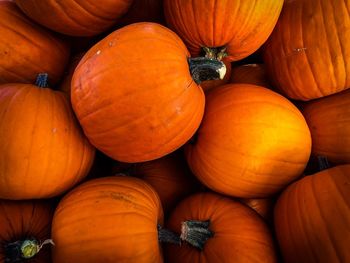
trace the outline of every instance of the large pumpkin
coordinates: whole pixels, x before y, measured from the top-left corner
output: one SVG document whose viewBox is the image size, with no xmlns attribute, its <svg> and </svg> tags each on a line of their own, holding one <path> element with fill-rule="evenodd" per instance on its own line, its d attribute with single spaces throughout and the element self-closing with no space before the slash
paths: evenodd
<svg viewBox="0 0 350 263">
<path fill-rule="evenodd" d="M 206 109 L 204 117 L 196 136 L 186 149 L 187 159 L 192 170 L 202 183 L 217 192 L 237 197 L 248 198 L 266 197 L 279 191 L 301 175 L 308 161 L 311 149 L 311 135 L 305 120 L 299 110 L 289 101 L 275 92 L 265 88 L 248 84 L 229 84 L 213 90 L 207 95 Z"/>
<path fill-rule="evenodd" d="M 236 0 L 231 0 L 227 1 L 219 0 L 195 0 L 191 1 L 185 0 L 164 0 L 164 8 L 166 21 L 173 30 L 184 40 L 192 55 L 198 55 L 201 51 L 201 47 L 214 48 L 218 48 L 218 54 L 224 47 L 229 60 L 236 61 L 245 58 L 254 52 L 266 41 L 273 29 L 279 16 L 283 4 L 283 0 L 259 0 L 261 1 L 249 0 L 242 1 Z"/>
<path fill-rule="evenodd" d="M 86 176 L 91 166 L 94 155 L 94 149 L 84 136 L 75 118 L 68 101 L 63 93 L 44 88 L 45 84 L 39 82 L 40 87 L 29 84 L 5 84 L 0 86 L 0 150 L 1 154 L 0 163 L 0 198 L 9 199 L 29 199 L 46 198 L 58 195 L 67 190 Z M 45 78 L 41 81 L 45 82 Z"/>
<path fill-rule="evenodd" d="M 77 187 L 62 199 L 55 211 L 52 228 L 52 238 L 55 244 L 53 248 L 53 263 L 79 262 L 90 263 L 102 262 L 106 263 L 115 262 L 131 263 L 135 262 L 144 263 L 158 263 L 163 262 L 158 237 L 157 226 L 162 224 L 163 214 L 159 198 L 154 190 L 142 180 L 131 177 L 115 176 L 91 180 Z"/>
<path fill-rule="evenodd" d="M 223 63 L 207 59 L 201 60 L 189 58 L 189 54 L 185 46 L 178 36 L 168 29 L 158 24 L 152 23 L 135 23 L 116 31 L 98 43 L 87 52 L 77 67 L 73 75 L 71 97 L 73 107 L 86 135 L 94 146 L 109 156 L 119 161 L 128 162 L 141 162 L 159 158 L 179 148 L 195 133 L 201 121 L 204 110 L 204 94 L 198 83 L 211 72 L 211 77 L 219 77 L 221 71 L 225 69 Z M 205 67 L 212 70 L 206 72 Z"/>
<path fill-rule="evenodd" d="M 277 262 L 272 236 L 267 226 L 259 216 L 252 210 L 237 201 L 216 194 L 208 193 L 201 193 L 189 197 L 182 201 L 173 211 L 167 223 L 167 227 L 171 230 L 181 235 L 183 242 L 182 246 L 166 245 L 165 256 L 168 263 L 210 263 L 214 262 L 227 263 L 235 262 L 236 263 L 273 263 Z"/>
<path fill-rule="evenodd" d="M 114 25 L 121 16 L 126 13 L 133 0 L 99 0 L 98 3 L 93 0 L 52 0 L 48 1 L 38 0 L 15 0 L 16 4 L 21 8 L 23 12 L 35 21 L 42 25 L 60 33 L 75 36 L 91 36 L 99 34 Z"/>
<path fill-rule="evenodd" d="M 348 44 L 350 40 L 350 17 L 349 12 L 350 4 L 350 0 L 335 0 L 331 1 L 325 0 L 295 0 L 285 2 L 281 15 L 275 29 L 267 43 L 264 54 L 265 63 L 270 76 L 277 88 L 283 91 L 288 97 L 299 100 L 308 100 L 318 98 L 339 92 L 350 87 L 350 45 Z"/>
<path fill-rule="evenodd" d="M 53 211 L 49 203 L 41 201 L 18 201 L 0 200 L 0 262 L 13 262 L 44 263 L 51 262 L 50 244 L 52 244 L 52 241 L 50 241 L 51 223 Z"/>
<path fill-rule="evenodd" d="M 350 239 L 350 165 L 343 165 L 326 170 L 304 178 L 288 187 L 279 198 L 275 208 L 275 230 L 282 254 L 286 263 L 339 263 L 350 262 L 350 251 L 348 247 Z"/>
<path fill-rule="evenodd" d="M 350 118 L 349 120 L 350 112 L 350 90 L 343 91 L 344 92 L 306 103 L 303 107 L 303 113 L 310 128 L 312 139 L 312 153 L 316 156 L 324 156 L 333 163 L 343 164 L 346 163 L 350 163 Z"/>
<path fill-rule="evenodd" d="M 0 5 L 0 84 L 7 83 L 33 83 L 38 73 L 43 72 L 47 72 L 50 76 L 50 83 L 57 83 L 60 78 L 69 59 L 69 48 L 68 44 L 50 32 L 36 25 L 23 14 L 12 1 L 1 0 Z"/>
</svg>

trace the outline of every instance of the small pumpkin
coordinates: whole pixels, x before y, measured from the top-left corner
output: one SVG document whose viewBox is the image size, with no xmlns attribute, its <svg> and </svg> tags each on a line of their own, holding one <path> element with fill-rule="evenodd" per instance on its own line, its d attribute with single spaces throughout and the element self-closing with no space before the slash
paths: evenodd
<svg viewBox="0 0 350 263">
<path fill-rule="evenodd" d="M 191 196 L 182 201 L 173 211 L 167 223 L 167 227 L 171 230 L 181 235 L 183 242 L 182 246 L 166 245 L 165 253 L 165 257 L 168 263 L 195 263 L 216 262 L 227 263 L 231 262 L 242 263 L 261 262 L 272 263 L 277 262 L 276 254 L 271 233 L 264 222 L 254 211 L 237 201 L 212 193 L 199 193 Z"/>
<path fill-rule="evenodd" d="M 0 198 L 9 199 L 36 199 L 56 196 L 66 191 L 85 177 L 89 171 L 94 157 L 94 149 L 84 136 L 75 118 L 67 98 L 63 93 L 46 88 L 47 74 L 40 74 L 37 81 L 37 86 L 30 84 L 5 84 L 0 86 L 0 150 L 1 154 L 0 163 Z"/>
<path fill-rule="evenodd" d="M 307 1 L 301 0 L 295 0 L 291 1 L 285 1 L 281 15 L 274 30 L 266 44 L 264 51 L 264 61 L 268 72 L 273 84 L 287 96 L 293 99 L 305 101 L 322 97 L 339 92 L 350 87 L 350 49 L 349 41 L 350 39 L 350 21 L 349 8 L 350 2 L 347 0 L 335 0 L 331 1 L 323 0 L 311 0 Z"/>
<path fill-rule="evenodd" d="M 231 79 L 230 83 L 243 83 L 256 85 L 268 88 L 271 88 L 271 84 L 269 82 L 265 67 L 263 64 L 244 64 L 246 65 L 237 66 L 232 68 Z"/>
<path fill-rule="evenodd" d="M 93 0 L 54 0 L 50 1 L 34 0 L 15 0 L 16 3 L 25 14 L 38 23 L 50 29 L 63 34 L 74 36 L 93 36 L 105 31 L 116 23 L 118 18 L 119 18 L 126 13 L 132 2 L 132 0 L 101 0 L 97 3 Z"/>
<path fill-rule="evenodd" d="M 211 49 L 217 56 L 227 55 L 227 58 L 231 61 L 235 61 L 243 59 L 256 51 L 267 39 L 271 33 L 276 23 L 282 8 L 284 0 L 264 0 L 260 1 L 250 0 L 241 1 L 237 0 L 224 1 L 210 0 L 205 1 L 201 0 L 195 0 L 191 1 L 185 0 L 164 0 L 164 11 L 166 20 L 170 28 L 172 29 L 183 39 L 193 56 L 198 56 L 201 52 L 203 47 Z"/>
<path fill-rule="evenodd" d="M 50 238 L 52 215 L 53 217 L 53 210 L 49 202 L 43 201 L 20 201 L 0 200 L 0 262 L 29 262 L 45 263 L 51 261 L 50 244 L 53 244 Z"/>
<path fill-rule="evenodd" d="M 242 198 L 262 198 L 275 194 L 301 175 L 307 164 L 311 150 L 311 138 L 309 129 L 302 114 L 290 101 L 278 94 L 268 89 L 250 84 L 229 84 L 217 88 L 208 93 L 206 104 L 206 109 L 204 117 L 195 137 L 186 147 L 186 155 L 190 168 L 200 181 L 209 188 L 219 193 Z"/>
<path fill-rule="evenodd" d="M 57 83 L 62 75 L 65 67 L 69 59 L 69 46 L 66 42 L 50 32 L 42 28 L 27 18 L 12 1 L 1 0 L 0 3 L 0 68 L 0 84 L 9 83 L 34 83 L 38 73 L 43 72 L 47 72 L 50 76 L 50 80 L 52 84 Z"/>
<path fill-rule="evenodd" d="M 275 230 L 278 242 L 285 262 L 290 263 L 300 262 L 301 263 L 341 263 L 350 261 L 350 251 L 348 247 L 350 240 L 350 165 L 343 165 L 319 172 L 313 175 L 307 176 L 291 185 L 282 193 L 277 202 L 274 213 Z"/>
<path fill-rule="evenodd" d="M 114 32 L 102 40 L 87 52 L 75 70 L 72 81 L 71 99 L 73 107 L 78 119 L 91 143 L 98 149 L 115 160 L 132 163 L 148 161 L 160 158 L 176 150 L 186 143 L 196 131 L 201 121 L 204 110 L 204 94 L 198 83 L 207 79 L 223 78 L 225 71 L 224 63 L 209 59 L 201 58 L 192 59 L 180 38 L 170 30 L 158 24 L 145 22 L 132 24 Z"/>
</svg>

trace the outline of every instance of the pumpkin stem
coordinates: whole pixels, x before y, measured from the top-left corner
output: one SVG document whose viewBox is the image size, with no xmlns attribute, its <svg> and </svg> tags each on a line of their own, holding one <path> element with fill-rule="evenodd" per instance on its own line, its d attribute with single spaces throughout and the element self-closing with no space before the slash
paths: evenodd
<svg viewBox="0 0 350 263">
<path fill-rule="evenodd" d="M 48 87 L 48 74 L 46 73 L 39 73 L 37 77 L 35 85 L 42 88 Z"/>
<path fill-rule="evenodd" d="M 17 262 L 21 262 L 25 259 L 29 259 L 34 257 L 41 250 L 44 245 L 49 244 L 54 245 L 53 241 L 50 239 L 45 240 L 41 243 L 32 237 L 31 239 L 27 239 L 23 241 L 16 241 L 5 245 L 5 262 L 9 262 L 13 263 Z"/>
<path fill-rule="evenodd" d="M 210 220 L 205 221 L 201 221 L 189 220 L 190 221 L 185 221 L 182 223 L 180 239 L 190 244 L 194 247 L 200 250 L 203 250 L 205 244 L 208 239 L 214 236 L 214 234 L 210 229 L 209 231 Z"/>
<path fill-rule="evenodd" d="M 204 81 L 209 80 L 223 79 L 226 73 L 226 67 L 224 63 L 215 59 L 212 59 L 204 57 L 198 57 L 196 58 L 189 58 L 188 61 L 192 77 L 197 84 L 199 84 Z"/>
<path fill-rule="evenodd" d="M 205 53 L 205 57 L 207 58 L 221 61 L 222 59 L 228 55 L 226 51 L 226 47 L 219 47 L 215 48 L 203 47 L 203 52 Z"/>
<path fill-rule="evenodd" d="M 317 156 L 318 161 L 319 171 L 322 171 L 330 168 L 330 164 L 329 163 L 327 157 L 323 156 Z"/>
<path fill-rule="evenodd" d="M 158 224 L 157 229 L 158 227 L 158 238 L 159 242 L 166 243 L 170 243 L 178 245 L 182 244 L 181 243 L 180 237 L 178 235 L 171 231 L 162 227 L 162 226 Z"/>
</svg>

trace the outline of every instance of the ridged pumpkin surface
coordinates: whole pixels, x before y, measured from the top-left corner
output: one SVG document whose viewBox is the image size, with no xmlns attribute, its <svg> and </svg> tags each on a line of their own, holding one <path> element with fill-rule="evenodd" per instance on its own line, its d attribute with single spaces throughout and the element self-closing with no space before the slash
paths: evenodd
<svg viewBox="0 0 350 263">
<path fill-rule="evenodd" d="M 188 61 L 189 53 L 180 38 L 170 30 L 160 25 L 153 23 L 136 23 L 116 31 L 98 43 L 84 56 L 73 75 L 71 97 L 73 107 L 86 135 L 94 146 L 109 156 L 119 161 L 128 162 L 141 162 L 156 159 L 176 150 L 188 141 L 199 126 L 204 112 L 204 94 L 200 86 L 195 83 L 190 73 Z"/>
<path fill-rule="evenodd" d="M 350 87 L 350 17 L 349 13 L 350 7 L 350 0 L 291 0 L 285 2 L 280 18 L 271 36 L 266 45 L 264 53 L 264 60 L 270 76 L 277 88 L 283 91 L 288 97 L 299 100 L 308 100 L 322 97 L 339 92 Z"/>
<path fill-rule="evenodd" d="M 301 175 L 309 158 L 311 147 L 311 135 L 305 120 L 299 110 L 289 101 L 275 92 L 262 87 L 246 84 L 229 84 L 215 89 L 209 92 L 207 98 L 205 115 L 193 143 L 189 143 L 186 150 L 187 158 L 191 169 L 201 182 L 216 192 L 243 198 L 249 198 L 266 197 L 277 192 Z"/>
<path fill-rule="evenodd" d="M 277 237 L 284 259 L 286 263 L 341 263 L 350 262 L 350 251 L 348 247 L 350 240 L 350 165 L 343 165 L 319 172 L 311 176 L 307 176 L 287 188 L 280 197 L 275 208 L 275 228 Z"/>
</svg>

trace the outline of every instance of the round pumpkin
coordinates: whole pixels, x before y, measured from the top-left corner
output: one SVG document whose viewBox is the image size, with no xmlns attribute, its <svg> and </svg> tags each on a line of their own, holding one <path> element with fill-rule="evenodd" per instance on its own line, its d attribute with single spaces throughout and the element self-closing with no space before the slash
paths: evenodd
<svg viewBox="0 0 350 263">
<path fill-rule="evenodd" d="M 40 75 L 37 83 L 40 87 L 29 84 L 5 84 L 0 86 L 0 150 L 1 154 L 0 163 L 0 198 L 9 199 L 36 199 L 57 196 L 70 188 L 86 176 L 92 164 L 94 156 L 94 149 L 84 136 L 76 120 L 65 95 L 61 92 L 55 91 L 44 87 L 46 82 L 45 75 Z"/>
<path fill-rule="evenodd" d="M 171 230 L 181 235 L 183 242 L 181 246 L 177 246 L 170 244 L 166 244 L 165 255 L 167 262 L 172 263 L 209 263 L 214 262 L 229 263 L 233 262 L 238 263 L 264 263 L 262 262 L 270 263 L 277 262 L 272 236 L 267 226 L 259 216 L 252 210 L 237 201 L 212 193 L 201 193 L 189 197 L 182 201 L 173 211 L 167 223 L 167 227 Z"/>
<path fill-rule="evenodd" d="M 349 150 L 350 146 L 350 121 L 349 117 L 350 113 L 350 90 L 346 90 L 346 91 L 313 101 L 305 103 L 302 111 L 310 128 L 312 139 L 312 154 L 316 156 L 324 156 L 333 163 L 338 164 L 343 164 L 350 163 L 350 154 Z"/>
<path fill-rule="evenodd" d="M 264 87 L 271 88 L 271 84 L 269 82 L 266 71 L 265 66 L 262 64 L 244 64 L 246 65 L 236 66 L 238 67 L 233 67 L 231 71 L 231 79 L 230 83 L 243 83 L 256 85 Z"/>
<path fill-rule="evenodd" d="M 232 69 L 231 63 L 228 59 L 224 58 L 222 60 L 226 67 L 226 73 L 224 79 L 212 80 L 203 81 L 200 85 L 204 91 L 207 91 L 216 87 L 221 86 L 230 82 L 231 76 L 231 67 Z"/>
<path fill-rule="evenodd" d="M 311 176 L 307 176 L 288 187 L 282 194 L 277 202 L 274 215 L 275 220 L 275 230 L 285 263 L 293 263 L 297 262 L 304 263 L 341 263 L 350 261 L 350 251 L 348 247 L 350 240 L 350 165 L 343 165 L 322 171 Z"/>
<path fill-rule="evenodd" d="M 118 161 L 127 162 L 142 162 L 160 158 L 176 150 L 188 141 L 198 128 L 204 112 L 204 93 L 198 84 L 208 76 L 215 78 L 223 77 L 225 70 L 224 63 L 207 59 L 191 59 L 186 47 L 178 36 L 168 29 L 158 24 L 145 22 L 132 24 L 114 32 L 98 43 L 87 52 L 77 67 L 73 75 L 71 97 L 73 107 L 86 135 L 94 146 L 107 155 Z"/>
<path fill-rule="evenodd" d="M 200 54 L 202 47 L 210 48 L 216 52 L 225 54 L 231 62 L 243 59 L 256 51 L 267 39 L 271 33 L 278 19 L 284 0 L 260 0 L 262 1 L 248 0 L 243 1 L 235 0 L 224 1 L 210 0 L 195 0 L 191 1 L 185 0 L 164 0 L 164 7 L 165 17 L 168 24 L 184 41 L 189 49 L 192 55 L 196 56 Z"/>
<path fill-rule="evenodd" d="M 69 47 L 67 43 L 51 33 L 35 24 L 24 15 L 12 1 L 6 1 L 4 0 L 0 2 L 0 68 L 0 84 L 9 83 L 33 83 L 38 73 L 47 72 L 50 76 L 50 82 L 53 84 L 58 82 L 64 71 L 64 69 L 69 59 Z"/>
<path fill-rule="evenodd" d="M 20 7 L 23 12 L 36 22 L 50 29 L 63 34 L 74 36 L 93 36 L 105 31 L 116 23 L 121 16 L 126 13 L 132 2 L 132 0 L 100 0 L 98 3 L 93 0 L 52 0 L 48 1 L 36 0 L 15 0 L 16 4 Z"/>
<path fill-rule="evenodd" d="M 54 244 L 50 239 L 51 222 L 53 214 L 53 210 L 48 202 L 40 201 L 20 201 L 0 200 L 0 262 L 27 262 L 46 263 L 51 261 L 50 245 Z"/>
<path fill-rule="evenodd" d="M 268 89 L 248 84 L 229 84 L 213 90 L 207 96 L 205 115 L 193 142 L 188 144 L 186 148 L 187 159 L 190 167 L 203 184 L 215 191 L 224 194 L 244 198 L 260 198 L 269 196 L 276 193 L 300 176 L 305 168 L 311 152 L 311 138 L 309 129 L 303 116 L 293 104 L 280 95 Z"/>
<path fill-rule="evenodd" d="M 55 212 L 52 227 L 52 238 L 55 243 L 53 250 L 53 263 L 80 262 L 90 263 L 103 262 L 121 262 L 130 263 L 134 262 L 157 263 L 163 262 L 158 237 L 157 224 L 162 225 L 163 214 L 158 195 L 148 184 L 138 178 L 119 176 L 112 176 L 91 180 L 79 186 L 66 195 L 60 202 Z"/>
<path fill-rule="evenodd" d="M 332 1 L 322 0 L 311 0 L 307 1 L 301 0 L 295 0 L 293 1 L 285 1 L 284 7 L 275 29 L 267 43 L 264 52 L 264 60 L 269 74 L 273 84 L 287 96 L 294 99 L 307 101 L 313 99 L 322 97 L 339 92 L 350 87 L 350 46 L 348 43 L 350 39 L 350 17 L 348 12 L 350 4 L 350 0 L 336 0 Z"/>
</svg>

